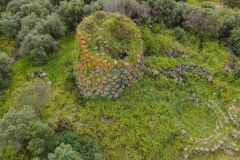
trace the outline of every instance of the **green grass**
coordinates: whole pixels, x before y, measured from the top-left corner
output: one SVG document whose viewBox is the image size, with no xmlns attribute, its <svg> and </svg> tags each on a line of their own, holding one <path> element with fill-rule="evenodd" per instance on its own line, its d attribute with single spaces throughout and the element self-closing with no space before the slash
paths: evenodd
<svg viewBox="0 0 240 160">
<path fill-rule="evenodd" d="M 12 48 L 16 43 L 16 41 L 4 35 L 2 35 L 4 34 L 0 32 L 0 43 L 1 41 L 0 46 L 0 51 L 1 51 L 9 55 L 10 55 Z"/>
<path fill-rule="evenodd" d="M 185 80 L 181 82 L 166 77 L 162 75 L 154 76 L 147 73 L 136 83 L 133 84 L 122 93 L 118 99 L 112 100 L 99 98 L 93 99 L 83 99 L 80 95 L 77 87 L 68 81 L 67 78 L 72 71 L 73 53 L 75 46 L 75 33 L 69 33 L 65 36 L 59 39 L 60 43 L 59 51 L 54 55 L 45 63 L 40 66 L 35 66 L 33 61 L 28 57 L 23 57 L 15 62 L 12 71 L 9 86 L 0 97 L 0 117 L 9 110 L 8 109 L 16 106 L 14 94 L 20 87 L 24 87 L 29 81 L 33 81 L 27 77 L 33 71 L 40 70 L 47 73 L 48 77 L 43 80 L 52 82 L 53 91 L 50 102 L 41 108 L 44 120 L 60 116 L 64 117 L 70 121 L 76 133 L 81 134 L 85 140 L 93 139 L 100 147 L 105 155 L 105 159 L 181 159 L 183 155 L 182 150 L 188 145 L 196 146 L 200 145 L 190 141 L 191 137 L 206 138 L 213 134 L 218 120 L 216 113 L 204 105 L 211 100 L 218 104 L 218 110 L 226 114 L 228 107 L 232 105 L 234 99 L 240 100 L 239 89 L 240 79 L 235 79 L 232 73 L 225 73 L 223 69 L 226 65 L 230 56 L 226 50 L 224 44 L 208 37 L 203 37 L 203 49 L 199 50 L 200 39 L 188 31 L 182 42 L 177 41 L 173 33 L 173 29 L 166 29 L 162 28 L 160 33 L 156 35 L 149 34 L 146 38 L 159 39 L 160 49 L 165 49 L 161 53 L 155 52 L 145 57 L 145 62 L 146 66 L 151 66 L 156 69 L 161 67 L 165 69 L 172 69 L 178 64 L 195 64 L 211 72 L 212 81 L 208 82 L 204 76 L 196 72 L 181 72 Z M 189 154 L 191 159 L 216 159 L 222 156 L 229 157 L 221 150 L 213 154 L 201 155 L 192 150 Z M 2 35 L 0 37 L 2 46 L 0 50 L 9 54 L 15 42 Z M 164 52 L 172 48 L 170 46 L 175 46 L 187 53 L 176 58 L 167 57 Z M 234 141 L 230 133 L 225 128 L 221 131 L 228 136 L 229 143 Z M 231 130 L 237 127 L 230 122 L 227 127 Z M 189 99 L 194 96 L 198 98 L 198 102 Z M 183 128 L 187 133 L 187 135 L 181 135 Z M 240 157 L 239 153 L 235 152 L 233 156 Z M 238 149 L 240 146 L 239 141 L 236 142 Z M 161 40 L 162 35 L 167 41 Z M 213 140 L 213 144 L 218 143 Z"/>
</svg>

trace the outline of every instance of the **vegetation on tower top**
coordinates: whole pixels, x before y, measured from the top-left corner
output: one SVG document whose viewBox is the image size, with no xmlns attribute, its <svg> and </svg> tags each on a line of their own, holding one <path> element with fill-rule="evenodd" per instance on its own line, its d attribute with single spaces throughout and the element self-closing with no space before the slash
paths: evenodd
<svg viewBox="0 0 240 160">
<path fill-rule="evenodd" d="M 101 11 L 96 12 L 89 16 L 84 18 L 83 20 L 77 28 L 83 34 L 87 37 L 88 42 L 87 49 L 89 53 L 95 56 L 103 53 L 106 54 L 106 59 L 111 61 L 112 59 L 117 60 L 132 61 L 136 61 L 138 53 L 143 51 L 143 42 L 141 38 L 140 30 L 139 30 L 134 22 L 129 18 L 123 15 L 116 13 L 109 13 Z"/>
</svg>

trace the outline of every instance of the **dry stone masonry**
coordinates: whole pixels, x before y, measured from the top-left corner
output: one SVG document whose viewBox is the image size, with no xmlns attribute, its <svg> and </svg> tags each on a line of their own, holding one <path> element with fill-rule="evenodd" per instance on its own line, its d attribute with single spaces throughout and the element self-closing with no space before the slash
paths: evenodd
<svg viewBox="0 0 240 160">
<path fill-rule="evenodd" d="M 107 36 L 105 37 L 107 29 L 105 22 L 108 17 L 114 23 L 115 18 L 121 18 L 122 20 L 121 25 L 129 23 L 133 26 L 131 31 L 134 32 L 134 36 L 141 40 L 138 29 L 134 23 L 128 18 L 124 16 L 114 13 L 96 12 L 83 20 L 77 28 L 76 33 L 77 44 L 75 56 L 74 70 L 74 74 L 76 77 L 77 84 L 79 88 L 81 93 L 84 97 L 91 98 L 95 96 L 101 96 L 110 98 L 114 98 L 118 97 L 120 93 L 124 91 L 125 88 L 130 86 L 132 82 L 133 83 L 137 81 L 137 79 L 143 75 L 143 54 L 141 44 L 141 42 L 138 46 L 138 50 L 134 48 L 131 50 L 129 48 L 119 45 L 119 49 L 111 44 L 111 39 L 109 40 Z M 124 25 L 121 32 L 127 36 L 130 31 L 124 29 Z M 91 28 L 91 25 L 97 25 L 93 28 Z M 117 54 L 113 55 L 115 53 L 119 53 Z M 101 38 L 98 36 L 101 35 Z M 100 41 L 97 39 L 101 39 Z"/>
</svg>

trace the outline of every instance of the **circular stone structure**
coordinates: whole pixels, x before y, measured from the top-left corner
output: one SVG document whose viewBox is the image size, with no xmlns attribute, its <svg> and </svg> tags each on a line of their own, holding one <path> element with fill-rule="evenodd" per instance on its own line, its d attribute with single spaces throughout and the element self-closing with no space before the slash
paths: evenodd
<svg viewBox="0 0 240 160">
<path fill-rule="evenodd" d="M 140 31 L 132 20 L 125 16 L 115 13 L 109 13 L 100 11 L 84 18 L 82 22 L 78 26 L 76 30 L 76 47 L 74 67 L 74 74 L 76 77 L 76 81 L 81 93 L 84 97 L 91 98 L 97 96 L 101 96 L 111 98 L 117 98 L 121 92 L 132 83 L 137 81 L 137 79 L 143 75 L 143 41 L 141 38 Z"/>
</svg>

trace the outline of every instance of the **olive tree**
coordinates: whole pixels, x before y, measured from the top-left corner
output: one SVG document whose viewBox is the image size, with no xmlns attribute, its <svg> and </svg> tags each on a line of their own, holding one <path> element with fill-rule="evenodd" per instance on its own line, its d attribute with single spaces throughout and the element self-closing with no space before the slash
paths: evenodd
<svg viewBox="0 0 240 160">
<path fill-rule="evenodd" d="M 8 3 L 6 10 L 3 14 L 3 15 L 6 14 L 9 16 L 14 17 L 19 17 L 20 20 L 24 17 L 32 14 L 33 13 L 34 13 L 39 16 L 43 17 L 45 16 L 53 10 L 53 8 L 50 3 L 46 3 L 49 1 L 45 0 L 42 1 L 38 0 L 12 0 L 12 1 Z M 3 21 L 5 18 L 6 17 L 3 17 Z M 20 21 L 18 22 L 20 23 Z M 18 25 L 20 26 L 22 25 Z"/>
<path fill-rule="evenodd" d="M 6 11 L 2 15 L 2 19 L 0 22 L 5 32 L 14 38 L 17 37 L 18 41 L 21 45 L 19 53 L 21 55 L 27 54 L 35 60 L 36 64 L 40 64 L 44 62 L 47 58 L 48 54 L 57 50 L 58 46 L 56 42 L 53 37 L 64 35 L 66 29 L 65 25 L 58 14 L 54 13 L 54 8 L 50 0 L 13 0 L 7 4 Z M 76 9 L 79 8 L 79 4 L 81 4 L 80 7 L 81 9 L 84 3 L 77 3 L 82 1 L 77 0 L 73 0 L 68 3 L 69 7 L 67 12 L 71 14 L 70 19 L 74 15 L 75 17 L 79 17 Z M 80 17 L 83 15 L 81 13 Z M 75 23 L 79 23 L 78 21 Z"/>
<path fill-rule="evenodd" d="M 221 18 L 222 26 L 221 24 L 220 32 L 220 36 L 226 38 L 228 38 L 230 36 L 230 32 L 233 28 L 240 27 L 240 13 L 233 10 L 228 10 L 226 14 L 222 17 Z"/>
<path fill-rule="evenodd" d="M 197 31 L 198 34 L 204 33 L 208 35 L 217 37 L 218 35 L 219 27 L 220 29 L 218 18 L 214 10 L 207 8 L 201 8 L 203 9 L 198 9 L 197 11 L 193 13 L 188 16 L 188 20 L 185 21 L 185 25 L 186 25 L 192 28 Z"/>
<path fill-rule="evenodd" d="M 174 1 L 176 0 L 149 0 L 149 4 L 152 9 L 151 10 L 151 15 L 153 20 L 157 22 L 163 21 L 168 25 L 172 25 L 172 23 L 175 23 L 175 19 L 177 15 L 177 8 L 178 10 L 177 3 Z"/>
<path fill-rule="evenodd" d="M 44 105 L 49 101 L 52 90 L 50 86 L 46 84 L 42 81 L 38 79 L 36 79 L 33 83 L 29 83 L 25 88 L 20 88 L 18 92 L 15 95 L 18 105 L 23 106 L 25 105 L 34 107 L 34 108 L 37 112 L 40 119 L 42 117 L 40 108 Z"/>
<path fill-rule="evenodd" d="M 65 1 L 61 1 L 58 9 L 57 12 L 65 23 L 70 29 L 75 29 L 75 28 L 81 21 L 83 16 L 83 12 L 84 2 L 83 0 L 70 0 L 69 2 Z"/>
<path fill-rule="evenodd" d="M 39 33 L 44 34 L 49 34 L 53 36 L 54 37 L 56 37 L 64 35 L 66 31 L 66 29 L 65 25 L 58 14 L 54 13 L 52 14 L 47 16 L 46 19 L 42 19 L 36 23 L 36 27 L 35 28 Z"/>
<path fill-rule="evenodd" d="M 42 153 L 44 149 L 48 148 L 51 146 L 55 145 L 56 141 L 54 130 L 46 124 L 42 123 L 37 117 L 34 111 L 31 107 L 25 106 L 20 110 L 12 109 L 7 113 L 0 119 L 0 147 L 2 148 L 7 146 L 17 152 L 21 150 L 26 152 L 30 151 L 32 155 L 36 156 Z"/>
<path fill-rule="evenodd" d="M 32 30 L 24 39 L 22 43 L 21 41 L 21 46 L 19 51 L 20 55 L 28 54 L 34 59 L 37 64 L 39 64 L 43 63 L 46 58 L 48 53 L 53 52 L 57 50 L 58 44 L 53 38 L 51 35 L 47 34 L 41 34 L 36 30 Z"/>
</svg>

